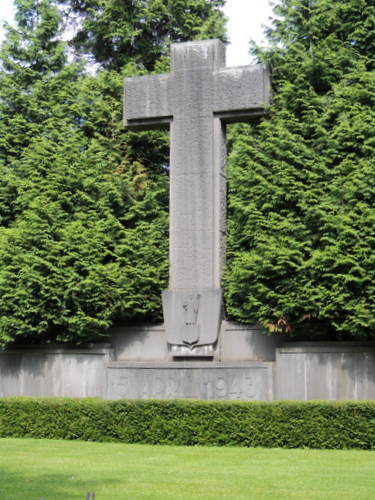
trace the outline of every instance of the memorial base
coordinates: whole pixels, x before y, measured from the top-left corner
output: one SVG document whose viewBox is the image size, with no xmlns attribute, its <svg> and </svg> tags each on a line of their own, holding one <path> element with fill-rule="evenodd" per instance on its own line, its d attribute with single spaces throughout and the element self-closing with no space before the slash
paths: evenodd
<svg viewBox="0 0 375 500">
<path fill-rule="evenodd" d="M 210 362 L 190 362 L 150 363 L 115 361 L 107 363 L 107 399 L 135 398 L 154 399 L 180 399 L 227 400 L 273 400 L 273 362 L 222 363 Z"/>
</svg>

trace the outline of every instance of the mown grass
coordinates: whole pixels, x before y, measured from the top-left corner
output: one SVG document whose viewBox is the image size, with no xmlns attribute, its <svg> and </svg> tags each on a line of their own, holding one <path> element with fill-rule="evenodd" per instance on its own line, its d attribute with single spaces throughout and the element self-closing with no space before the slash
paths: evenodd
<svg viewBox="0 0 375 500">
<path fill-rule="evenodd" d="M 375 495 L 375 453 L 370 451 L 344 450 L 273 449 L 186 447 L 158 446 L 27 439 L 0 439 L 0 500 L 53 500 L 84 499 L 87 492 L 95 492 L 96 500 L 179 499 L 336 499 L 373 499 Z"/>
</svg>

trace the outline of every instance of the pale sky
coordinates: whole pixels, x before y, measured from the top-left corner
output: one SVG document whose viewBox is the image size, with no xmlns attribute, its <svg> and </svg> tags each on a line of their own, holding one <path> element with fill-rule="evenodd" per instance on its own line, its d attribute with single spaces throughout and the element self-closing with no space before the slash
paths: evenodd
<svg viewBox="0 0 375 500">
<path fill-rule="evenodd" d="M 264 40 L 262 25 L 269 24 L 269 18 L 272 12 L 270 4 L 270 0 L 227 0 L 224 11 L 229 20 L 228 23 L 228 33 L 231 42 L 227 49 L 227 66 L 245 65 L 251 62 L 251 58 L 248 53 L 250 38 L 261 44 Z M 0 0 L 0 21 L 6 20 L 11 23 L 13 18 L 13 0 Z M 0 42 L 3 38 L 4 34 L 0 25 Z"/>
</svg>

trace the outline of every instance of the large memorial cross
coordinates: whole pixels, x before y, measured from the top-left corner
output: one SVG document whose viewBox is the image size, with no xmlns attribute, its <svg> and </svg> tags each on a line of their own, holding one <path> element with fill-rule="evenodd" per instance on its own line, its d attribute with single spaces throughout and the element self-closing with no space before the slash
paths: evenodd
<svg viewBox="0 0 375 500">
<path fill-rule="evenodd" d="M 222 305 L 221 274 L 225 258 L 226 211 L 225 132 L 225 123 L 242 121 L 264 113 L 264 108 L 270 101 L 270 80 L 267 68 L 261 65 L 225 68 L 225 45 L 218 40 L 209 40 L 176 44 L 172 44 L 171 73 L 127 78 L 125 82 L 125 126 L 135 128 L 170 127 L 170 273 L 169 290 L 163 292 L 163 307 L 167 340 L 175 354 L 210 355 L 220 329 Z"/>
</svg>

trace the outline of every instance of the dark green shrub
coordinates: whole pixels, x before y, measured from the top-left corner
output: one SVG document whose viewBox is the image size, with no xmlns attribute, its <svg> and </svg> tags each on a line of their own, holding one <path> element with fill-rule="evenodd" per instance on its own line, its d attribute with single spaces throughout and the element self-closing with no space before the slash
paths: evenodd
<svg viewBox="0 0 375 500">
<path fill-rule="evenodd" d="M 352 448 L 375 449 L 375 402 L 257 402 L 162 400 L 125 400 L 107 401 L 87 399 L 2 398 L 0 402 L 0 437 L 24 437 L 58 439 L 74 439 L 92 441 L 116 441 L 130 443 L 185 445 L 299 448 L 303 447 L 335 449 Z"/>
</svg>

